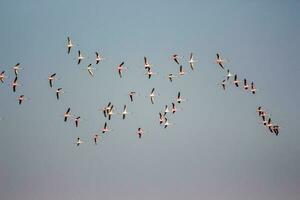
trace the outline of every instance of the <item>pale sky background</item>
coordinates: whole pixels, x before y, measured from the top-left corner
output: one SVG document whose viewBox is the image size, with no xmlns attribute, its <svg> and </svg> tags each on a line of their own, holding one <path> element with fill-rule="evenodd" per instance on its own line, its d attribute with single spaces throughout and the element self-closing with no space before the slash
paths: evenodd
<svg viewBox="0 0 300 200">
<path fill-rule="evenodd" d="M 64 200 L 100 199 L 115 200 L 181 199 L 280 200 L 284 199 L 295 200 L 300 199 L 300 134 L 298 130 L 300 96 L 298 91 L 300 71 L 298 52 L 300 41 L 300 1 L 176 1 L 141 1 L 33 1 L 0 0 L 0 70 L 5 70 L 8 77 L 5 83 L 0 85 L 0 134 L 1 138 L 0 153 L 0 198 L 7 200 Z M 224 79 L 222 70 L 214 63 L 216 51 L 231 61 L 226 66 L 239 76 L 254 82 L 260 91 L 254 96 L 230 85 L 225 93 L 218 84 Z M 107 123 L 114 131 L 104 136 L 98 146 L 93 146 L 92 137 L 103 125 L 106 120 L 98 110 L 110 101 L 120 110 L 126 103 L 131 114 L 124 122 L 119 115 Z M 184 110 L 169 118 L 174 125 L 165 130 L 158 125 L 158 112 L 173 101 L 178 91 L 189 100 L 179 106 Z M 186 60 L 190 52 L 194 52 L 197 63 L 195 71 L 171 83 L 164 77 L 169 73 L 177 73 L 178 67 L 170 58 L 173 53 L 184 56 L 183 65 L 188 72 Z M 272 114 L 272 120 L 283 126 L 278 137 L 272 136 L 261 124 L 255 110 L 260 104 Z M 95 77 L 91 78 L 82 68 L 93 62 L 95 50 L 101 52 L 106 59 L 95 69 Z M 81 115 L 84 119 L 78 129 L 71 122 L 63 123 L 63 114 L 70 105 L 72 114 Z M 20 80 L 21 86 L 14 94 L 10 86 L 14 76 L 11 69 L 17 62 L 21 62 Z M 159 75 L 148 80 L 143 73 L 143 56 L 147 56 Z M 123 61 L 129 69 L 120 80 L 114 67 Z M 154 86 L 160 95 L 153 106 L 146 96 Z M 66 39 L 68 34 L 76 45 L 69 56 L 66 52 Z M 78 67 L 76 63 L 77 49 L 81 50 L 88 58 Z M 48 86 L 47 76 L 56 72 L 58 79 L 52 89 Z M 140 94 L 132 104 L 126 94 L 130 90 L 137 90 Z M 66 92 L 58 102 L 55 97 L 55 90 L 61 86 Z M 17 99 L 21 93 L 30 98 L 22 106 L 18 106 Z M 137 137 L 136 130 L 140 125 L 147 132 L 140 141 Z M 77 148 L 75 144 L 77 136 L 86 143 Z"/>
</svg>

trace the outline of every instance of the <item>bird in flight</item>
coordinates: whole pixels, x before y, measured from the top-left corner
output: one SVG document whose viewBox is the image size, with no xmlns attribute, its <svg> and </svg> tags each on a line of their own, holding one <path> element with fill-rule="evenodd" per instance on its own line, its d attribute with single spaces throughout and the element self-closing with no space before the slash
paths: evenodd
<svg viewBox="0 0 300 200">
<path fill-rule="evenodd" d="M 104 60 L 103 56 L 102 58 L 101 55 L 97 52 L 95 52 L 96 56 L 96 64 L 99 64 L 100 61 Z"/>
<path fill-rule="evenodd" d="M 247 83 L 247 81 L 248 80 L 244 79 L 244 89 L 247 90 L 248 90 L 249 86 Z"/>
<path fill-rule="evenodd" d="M 173 54 L 172 57 L 172 58 L 179 66 L 179 56 L 177 54 Z"/>
<path fill-rule="evenodd" d="M 16 76 L 12 84 L 13 92 L 16 92 L 16 87 L 19 86 L 18 81 L 17 83 L 18 77 Z"/>
<path fill-rule="evenodd" d="M 63 92 L 62 88 L 58 88 L 56 91 L 56 97 L 58 101 L 60 97 L 61 92 L 62 94 Z"/>
<path fill-rule="evenodd" d="M 226 78 L 227 76 L 227 82 L 232 76 L 233 78 L 233 74 L 228 70 L 230 69 L 227 69 L 227 73 Z"/>
<path fill-rule="evenodd" d="M 165 119 L 161 112 L 159 112 L 159 123 L 162 124 L 163 123 Z"/>
<path fill-rule="evenodd" d="M 66 112 L 64 114 L 64 121 L 67 122 L 68 117 L 71 117 L 70 110 L 70 108 L 68 108 Z"/>
<path fill-rule="evenodd" d="M 128 115 L 129 114 L 127 110 L 127 106 L 125 104 L 124 107 L 122 114 L 121 112 L 122 116 L 123 121 L 124 120 L 127 114 Z"/>
<path fill-rule="evenodd" d="M 168 77 L 170 82 L 171 82 L 174 80 L 172 79 L 178 77 L 176 76 L 171 73 L 168 75 Z"/>
<path fill-rule="evenodd" d="M 224 64 L 225 60 L 221 58 L 219 53 L 216 54 L 216 58 L 215 62 L 223 69 L 224 69 L 223 62 Z"/>
<path fill-rule="evenodd" d="M 141 138 L 144 133 L 144 132 L 142 128 L 138 128 L 137 132 L 139 139 Z"/>
<path fill-rule="evenodd" d="M 144 66 L 146 70 L 147 70 L 151 69 L 152 65 L 150 64 L 149 63 L 146 57 L 144 57 Z"/>
<path fill-rule="evenodd" d="M 193 53 L 191 53 L 190 56 L 189 61 L 188 61 L 191 69 L 194 70 L 194 63 L 198 62 L 195 60 L 194 59 Z"/>
<path fill-rule="evenodd" d="M 79 122 L 81 117 L 79 116 L 75 118 L 75 126 L 78 127 L 79 126 Z"/>
<path fill-rule="evenodd" d="M 0 80 L 3 84 L 4 82 L 5 77 L 6 79 L 5 72 L 5 71 L 2 71 L 0 74 Z"/>
<path fill-rule="evenodd" d="M 226 88 L 226 80 L 224 79 L 221 84 L 224 91 Z"/>
<path fill-rule="evenodd" d="M 94 144 L 97 145 L 98 143 L 99 138 L 98 134 L 95 134 L 94 137 Z"/>
<path fill-rule="evenodd" d="M 108 133 L 106 132 L 113 131 L 107 127 L 107 123 L 106 121 L 102 130 L 102 133 Z"/>
<path fill-rule="evenodd" d="M 77 140 L 76 145 L 78 146 L 84 142 L 78 137 Z"/>
<path fill-rule="evenodd" d="M 25 99 L 25 96 L 24 95 L 20 95 L 18 99 L 19 100 L 19 104 L 20 106 Z"/>
<path fill-rule="evenodd" d="M 183 66 L 181 64 L 179 70 L 179 75 L 181 76 L 185 75 L 185 71 L 183 70 Z"/>
<path fill-rule="evenodd" d="M 147 74 L 148 75 L 148 79 L 150 79 L 152 75 L 158 74 L 154 72 L 150 69 L 152 68 L 148 68 L 147 71 L 146 75 Z"/>
<path fill-rule="evenodd" d="M 240 82 L 237 78 L 237 74 L 234 75 L 234 79 L 233 83 L 234 83 L 236 87 L 239 87 L 239 82 Z"/>
<path fill-rule="evenodd" d="M 126 68 L 123 67 L 124 63 L 124 61 L 120 64 L 119 64 L 117 68 L 118 72 L 120 78 L 122 78 L 122 71 Z"/>
<path fill-rule="evenodd" d="M 187 100 L 181 97 L 181 93 L 179 91 L 176 99 L 177 103 L 179 103 L 179 104 L 184 101 L 185 101 Z"/>
<path fill-rule="evenodd" d="M 71 49 L 73 46 L 72 42 L 70 38 L 71 37 L 67 37 L 67 49 L 68 55 L 70 53 Z"/>
<path fill-rule="evenodd" d="M 23 69 L 21 68 L 20 67 L 20 63 L 17 63 L 13 68 L 15 75 L 16 76 L 18 76 L 19 72 L 20 69 Z"/>
<path fill-rule="evenodd" d="M 92 76 L 93 78 L 94 75 L 92 70 L 94 69 L 92 66 L 92 64 L 90 64 L 87 66 L 87 70 L 91 77 Z"/>
<path fill-rule="evenodd" d="M 80 50 L 78 50 L 78 56 L 77 60 L 78 58 L 78 64 L 77 62 L 78 66 L 81 62 L 81 60 L 85 58 L 82 54 Z"/>
<path fill-rule="evenodd" d="M 130 98 L 130 101 L 133 102 L 133 96 L 137 93 L 134 91 L 130 91 L 128 94 Z"/>
<path fill-rule="evenodd" d="M 156 96 L 154 92 L 155 90 L 155 89 L 154 87 L 151 91 L 150 96 L 149 94 L 151 102 L 153 105 L 154 103 L 154 97 Z"/>
<path fill-rule="evenodd" d="M 54 73 L 48 77 L 50 87 L 52 88 L 53 84 L 53 82 L 55 79 L 56 73 Z"/>
<path fill-rule="evenodd" d="M 253 93 L 251 94 L 255 94 L 257 90 L 254 84 L 254 82 L 251 82 L 251 90 L 249 90 Z"/>
</svg>

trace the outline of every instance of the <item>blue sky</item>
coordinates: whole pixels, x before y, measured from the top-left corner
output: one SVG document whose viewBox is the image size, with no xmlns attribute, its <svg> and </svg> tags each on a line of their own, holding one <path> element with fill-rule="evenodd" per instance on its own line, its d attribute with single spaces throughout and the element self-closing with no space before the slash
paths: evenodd
<svg viewBox="0 0 300 200">
<path fill-rule="evenodd" d="M 262 199 L 266 200 L 299 199 L 300 173 L 300 154 L 298 123 L 300 118 L 298 84 L 300 72 L 298 54 L 300 27 L 299 1 L 159 1 L 30 1 L 0 1 L 0 70 L 5 70 L 8 76 L 5 84 L 0 84 L 0 125 L 1 129 L 0 162 L 0 193 L 2 199 L 50 199 L 184 199 Z M 240 77 L 253 81 L 260 91 L 254 96 L 232 86 L 224 93 L 219 84 L 224 78 L 224 73 L 214 62 L 216 51 L 229 60 L 226 66 Z M 131 114 L 124 122 L 119 115 L 107 123 L 115 130 L 102 138 L 98 146 L 92 145 L 92 137 L 103 125 L 106 120 L 98 110 L 109 102 L 113 102 L 119 112 L 126 103 Z M 174 52 L 187 58 L 192 51 L 198 61 L 195 71 L 171 83 L 164 77 L 169 73 L 177 73 L 178 67 L 170 58 Z M 179 106 L 184 109 L 169 119 L 174 125 L 165 130 L 158 125 L 158 112 L 173 101 L 179 90 L 188 101 Z M 255 111 L 260 104 L 272 114 L 272 120 L 282 125 L 281 134 L 277 137 L 270 135 L 260 122 Z M 101 52 L 106 59 L 96 67 L 94 78 L 90 78 L 83 68 L 93 61 L 95 51 Z M 69 106 L 73 113 L 84 117 L 80 127 L 76 129 L 73 123 L 63 123 L 63 114 Z M 21 62 L 20 80 L 21 86 L 15 95 L 9 85 L 14 77 L 11 67 L 17 63 Z M 159 75 L 148 80 L 143 71 L 143 56 L 148 57 Z M 146 96 L 154 86 L 160 95 L 153 106 Z M 116 72 L 116 65 L 124 61 L 128 70 L 120 80 Z M 78 67 L 76 63 L 76 49 L 80 49 L 88 58 Z M 58 78 L 53 89 L 48 87 L 47 76 L 56 72 Z M 68 35 L 76 45 L 69 56 L 66 52 L 66 39 Z M 126 93 L 133 89 L 140 93 L 135 102 L 130 103 Z M 58 102 L 55 98 L 55 90 L 61 86 L 66 92 Z M 17 97 L 21 94 L 30 97 L 21 107 L 17 103 Z M 147 131 L 141 140 L 137 139 L 136 130 L 140 126 Z M 75 142 L 78 136 L 86 143 L 77 148 Z M 188 66 L 184 63 L 185 70 L 189 71 Z"/>
</svg>

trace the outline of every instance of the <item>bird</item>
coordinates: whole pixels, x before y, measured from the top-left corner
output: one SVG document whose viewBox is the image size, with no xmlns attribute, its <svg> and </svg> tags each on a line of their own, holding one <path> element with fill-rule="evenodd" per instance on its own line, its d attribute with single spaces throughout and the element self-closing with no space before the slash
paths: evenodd
<svg viewBox="0 0 300 200">
<path fill-rule="evenodd" d="M 79 116 L 75 118 L 75 126 L 78 127 L 79 126 L 79 122 L 81 117 Z"/>
<path fill-rule="evenodd" d="M 259 106 L 256 111 L 257 111 L 259 116 L 261 116 L 263 111 L 262 107 L 260 106 Z"/>
<path fill-rule="evenodd" d="M 18 77 L 16 76 L 12 84 L 13 92 L 16 92 L 16 87 L 19 86 L 18 81 L 17 83 Z"/>
<path fill-rule="evenodd" d="M 102 130 L 102 133 L 107 133 L 105 132 L 113 131 L 107 127 L 107 123 L 106 121 Z"/>
<path fill-rule="evenodd" d="M 55 79 L 56 73 L 54 73 L 49 76 L 48 77 L 50 87 L 52 88 L 54 79 Z"/>
<path fill-rule="evenodd" d="M 178 110 L 174 102 L 172 102 L 172 110 L 171 110 L 173 114 L 177 111 L 178 111 Z"/>
<path fill-rule="evenodd" d="M 21 68 L 20 67 L 20 63 L 17 63 L 13 68 L 15 75 L 16 76 L 18 76 L 19 72 L 20 69 L 23 69 Z"/>
<path fill-rule="evenodd" d="M 194 61 L 193 53 L 191 53 L 190 56 L 189 61 L 188 61 L 190 65 L 190 67 L 193 71 L 194 69 L 194 63 L 198 62 L 195 60 Z"/>
<path fill-rule="evenodd" d="M 126 68 L 123 67 L 124 63 L 124 61 L 120 64 L 119 64 L 117 68 L 120 78 L 122 78 L 122 71 Z"/>
<path fill-rule="evenodd" d="M 229 69 L 227 69 L 227 76 L 226 74 L 227 82 L 232 76 L 233 78 L 233 73 L 232 75 Z"/>
<path fill-rule="evenodd" d="M 130 98 L 130 101 L 133 102 L 133 96 L 137 93 L 134 91 L 130 91 L 128 94 Z"/>
<path fill-rule="evenodd" d="M 224 68 L 223 63 L 226 61 L 221 58 L 219 53 L 216 54 L 217 57 L 215 61 L 218 65 L 219 63 L 219 65 L 223 70 Z"/>
<path fill-rule="evenodd" d="M 165 116 L 164 128 L 167 128 L 170 124 L 171 126 L 171 124 L 167 118 Z"/>
<path fill-rule="evenodd" d="M 251 90 L 249 90 L 253 93 L 251 94 L 255 94 L 257 90 L 253 82 L 251 82 Z"/>
<path fill-rule="evenodd" d="M 151 102 L 153 105 L 154 103 L 154 97 L 156 96 L 154 92 L 155 90 L 155 89 L 154 87 L 151 91 L 150 96 L 149 94 Z"/>
<path fill-rule="evenodd" d="M 123 121 L 124 120 L 127 114 L 128 115 L 129 114 L 127 110 L 127 106 L 125 104 L 124 107 L 122 114 L 121 112 L 122 116 Z"/>
<path fill-rule="evenodd" d="M 184 101 L 185 101 L 187 100 L 181 97 L 181 93 L 179 91 L 176 99 L 177 103 L 179 103 L 179 104 Z"/>
<path fill-rule="evenodd" d="M 112 104 L 111 107 L 110 107 L 108 112 L 107 113 L 109 121 L 110 120 L 112 115 L 116 113 L 113 112 L 114 107 Z"/>
<path fill-rule="evenodd" d="M 178 77 L 176 76 L 171 73 L 168 75 L 168 77 L 170 82 L 171 82 L 174 80 L 172 79 Z"/>
<path fill-rule="evenodd" d="M 152 67 L 151 63 L 150 65 L 146 57 L 144 57 L 144 66 L 146 70 L 148 70 Z"/>
<path fill-rule="evenodd" d="M 226 80 L 224 79 L 221 84 L 224 91 L 226 88 Z"/>
<path fill-rule="evenodd" d="M 19 104 L 20 106 L 25 99 L 25 96 L 24 95 L 20 95 L 18 99 L 19 100 Z"/>
<path fill-rule="evenodd" d="M 111 107 L 111 102 L 109 102 L 107 106 L 102 109 L 102 111 L 104 115 L 105 119 L 106 118 L 108 113 L 111 109 L 110 105 Z"/>
<path fill-rule="evenodd" d="M 272 126 L 273 132 L 274 132 L 277 137 L 279 133 L 279 125 L 274 125 Z"/>
<path fill-rule="evenodd" d="M 158 74 L 154 72 L 150 69 L 152 68 L 148 68 L 146 75 L 147 74 L 148 75 L 148 79 L 150 79 L 152 75 Z"/>
<path fill-rule="evenodd" d="M 181 76 L 185 75 L 185 70 L 184 72 L 183 67 L 184 66 L 180 65 L 179 74 Z"/>
<path fill-rule="evenodd" d="M 77 140 L 76 145 L 78 146 L 84 142 L 78 137 Z"/>
<path fill-rule="evenodd" d="M 144 132 L 142 128 L 138 128 L 137 133 L 140 140 L 141 136 L 145 133 Z"/>
<path fill-rule="evenodd" d="M 92 70 L 94 69 L 92 66 L 91 62 L 87 67 L 87 69 L 91 77 L 92 76 L 93 78 L 94 75 Z"/>
<path fill-rule="evenodd" d="M 239 87 L 239 82 L 240 82 L 237 78 L 237 74 L 234 75 L 234 79 L 233 83 L 234 83 L 236 87 Z"/>
<path fill-rule="evenodd" d="M 0 74 L 0 80 L 3 84 L 4 82 L 5 77 L 6 79 L 5 72 L 5 71 L 2 71 Z"/>
<path fill-rule="evenodd" d="M 172 57 L 172 58 L 179 66 L 179 59 L 178 61 L 179 57 L 177 54 L 173 54 Z"/>
<path fill-rule="evenodd" d="M 68 117 L 71 117 L 70 113 L 69 115 L 70 111 L 70 106 L 65 113 L 64 116 L 64 121 L 67 122 Z"/>
<path fill-rule="evenodd" d="M 249 86 L 247 83 L 247 81 L 248 80 L 244 79 L 244 89 L 247 90 L 248 90 Z"/>
<path fill-rule="evenodd" d="M 159 112 L 159 123 L 162 124 L 163 123 L 165 119 L 161 112 Z"/>
<path fill-rule="evenodd" d="M 167 113 L 171 112 L 170 111 L 167 104 L 166 106 L 165 104 L 164 115 L 164 117 Z"/>
<path fill-rule="evenodd" d="M 265 115 L 261 115 L 262 119 L 262 122 L 264 126 L 267 126 L 268 121 L 266 120 L 266 116 Z"/>
<path fill-rule="evenodd" d="M 95 134 L 93 140 L 94 138 L 94 144 L 97 145 L 98 143 L 99 138 L 98 134 Z"/>
<path fill-rule="evenodd" d="M 70 53 L 71 49 L 73 46 L 72 42 L 70 38 L 71 37 L 67 37 L 67 49 L 68 55 Z"/>
<path fill-rule="evenodd" d="M 96 56 L 96 64 L 99 64 L 100 61 L 104 60 L 103 56 L 102 58 L 101 55 L 97 52 L 95 52 Z"/>
<path fill-rule="evenodd" d="M 56 91 L 56 96 L 57 100 L 59 100 L 60 94 L 64 92 L 63 91 L 62 88 L 58 88 Z"/>
<path fill-rule="evenodd" d="M 77 60 L 78 58 L 78 64 L 77 62 L 78 66 L 81 62 L 81 60 L 85 58 L 81 53 L 80 49 L 79 51 L 78 49 L 78 56 Z"/>
</svg>

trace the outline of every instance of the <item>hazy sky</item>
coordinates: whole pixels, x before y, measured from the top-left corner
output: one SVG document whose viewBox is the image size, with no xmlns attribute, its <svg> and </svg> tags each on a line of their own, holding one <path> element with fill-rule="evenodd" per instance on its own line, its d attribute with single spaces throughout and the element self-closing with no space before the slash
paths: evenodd
<svg viewBox="0 0 300 200">
<path fill-rule="evenodd" d="M 300 138 L 298 127 L 300 116 L 299 78 L 300 74 L 299 58 L 300 32 L 300 1 L 179 1 L 143 0 L 123 1 L 33 1 L 0 0 L 0 70 L 5 70 L 8 78 L 0 87 L 0 134 L 1 138 L 0 153 L 0 199 L 11 200 L 20 199 L 24 200 L 103 199 L 111 200 L 118 199 L 132 200 L 137 199 L 180 199 L 280 200 L 284 199 L 295 200 L 300 199 Z M 214 62 L 216 51 L 230 61 L 226 66 L 240 77 L 254 82 L 259 90 L 256 96 L 230 85 L 225 93 L 219 83 L 224 79 L 224 73 Z M 107 123 L 114 131 L 102 137 L 99 145 L 93 145 L 92 136 L 102 128 L 106 120 L 98 110 L 111 100 L 119 112 L 126 103 L 131 114 L 124 122 L 118 114 Z M 158 123 L 158 112 L 167 104 L 171 104 L 179 90 L 188 101 L 179 106 L 183 110 L 169 118 L 174 125 L 164 130 Z M 197 63 L 195 71 L 171 83 L 166 78 L 167 73 L 178 73 L 178 67 L 170 58 L 174 52 L 184 57 L 182 61 L 186 71 L 190 72 L 186 61 L 190 52 L 194 52 Z M 260 104 L 271 113 L 272 120 L 282 126 L 281 133 L 278 137 L 270 135 L 257 116 L 256 109 Z M 106 59 L 96 67 L 94 78 L 90 78 L 84 67 L 94 60 L 94 51 L 100 51 Z M 79 128 L 74 127 L 73 122 L 63 123 L 63 114 L 69 106 L 73 114 L 82 116 L 83 120 Z M 21 85 L 14 94 L 10 85 L 14 77 L 11 67 L 21 62 L 20 81 Z M 143 56 L 148 57 L 158 75 L 149 80 L 144 76 Z M 160 95 L 153 106 L 146 97 L 154 86 Z M 124 61 L 127 68 L 122 79 L 117 76 L 116 65 Z M 70 55 L 66 53 L 66 36 L 71 37 L 75 46 Z M 48 86 L 47 76 L 56 72 L 58 79 L 54 84 L 54 89 Z M 76 59 L 78 48 L 88 57 L 78 67 Z M 130 103 L 127 93 L 130 89 L 139 92 L 134 103 Z M 57 102 L 54 90 L 61 86 L 66 93 Z M 16 99 L 22 94 L 30 98 L 19 107 Z M 136 129 L 141 126 L 146 132 L 140 141 L 136 134 Z M 77 148 L 75 144 L 77 136 L 86 142 Z"/>
</svg>

